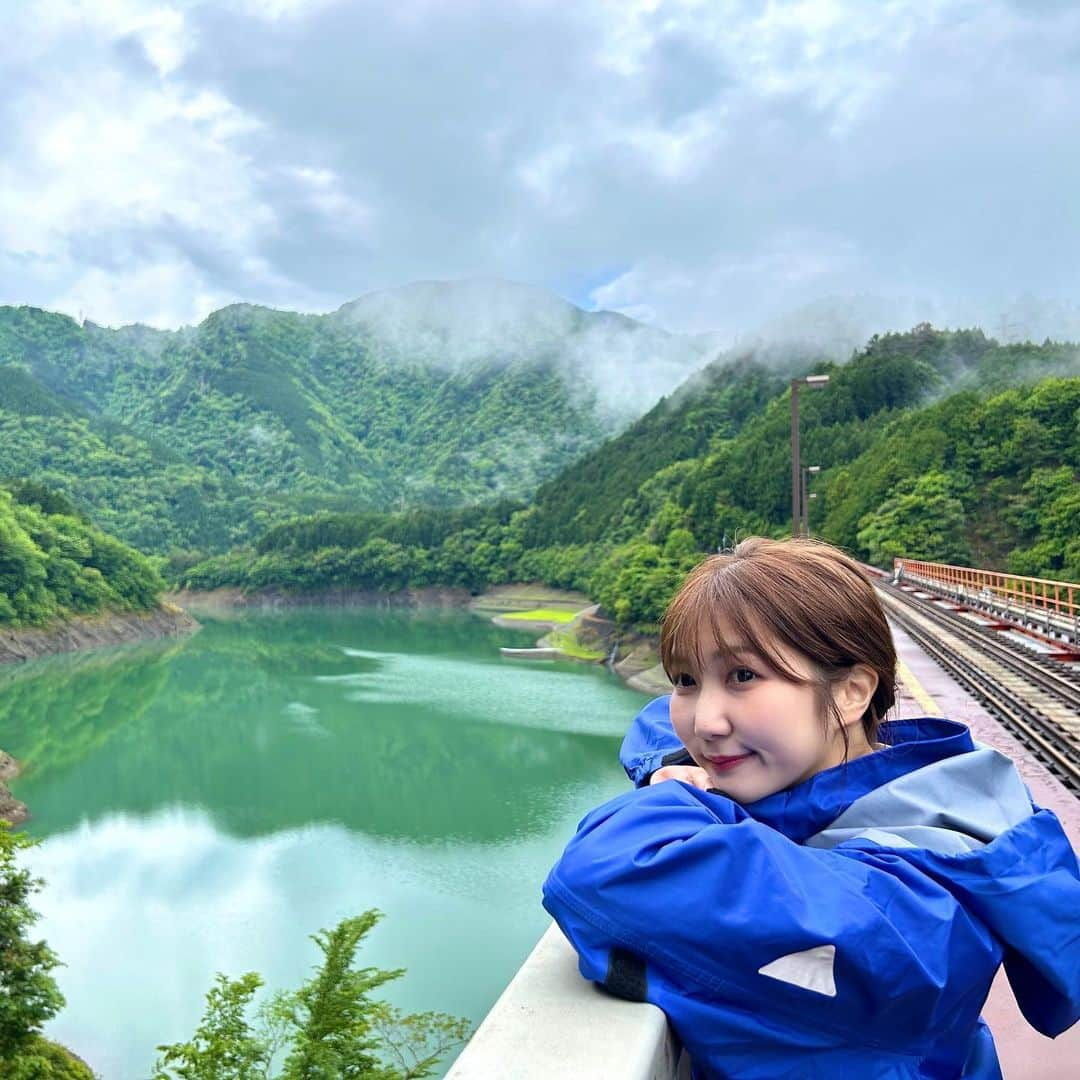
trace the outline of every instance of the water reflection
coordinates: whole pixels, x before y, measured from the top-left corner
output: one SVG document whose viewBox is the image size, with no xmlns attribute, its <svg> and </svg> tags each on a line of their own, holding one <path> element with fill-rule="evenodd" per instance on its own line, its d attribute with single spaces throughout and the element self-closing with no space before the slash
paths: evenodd
<svg viewBox="0 0 1080 1080">
<path fill-rule="evenodd" d="M 146 713 L 169 678 L 169 663 L 184 647 L 176 642 L 156 642 L 141 646 L 69 655 L 24 664 L 0 666 L 0 746 L 23 764 L 24 778 L 35 777 L 39 780 L 61 772 L 102 749 L 119 729 Z"/>
<path fill-rule="evenodd" d="M 634 705 L 612 706 L 629 692 L 577 667 L 530 667 L 498 659 L 497 644 L 506 634 L 464 617 L 421 620 L 380 612 L 362 620 L 344 615 L 305 615 L 211 624 L 180 648 L 132 657 L 117 654 L 84 668 L 73 664 L 22 682 L 14 696 L 0 695 L 0 743 L 26 763 L 26 773 L 14 788 L 33 813 L 32 830 L 47 834 L 117 810 L 144 815 L 173 804 L 205 808 L 220 828 L 237 835 L 256 835 L 318 822 L 336 822 L 369 835 L 430 841 L 450 839 L 489 843 L 544 830 L 563 802 L 563 789 L 613 772 L 614 743 Z"/>
<path fill-rule="evenodd" d="M 497 647 L 530 641 L 461 615 L 428 619 L 393 613 L 337 613 L 211 622 L 188 641 L 49 661 L 0 679 L 0 743 L 27 765 L 14 791 L 34 813 L 28 829 L 46 839 L 33 855 L 34 870 L 46 879 L 40 929 L 67 965 L 58 974 L 69 1004 L 49 1032 L 75 1048 L 109 1079 L 147 1076 L 157 1043 L 190 1036 L 214 971 L 260 970 L 273 988 L 298 984 L 316 958 L 308 934 L 371 906 L 387 912 L 362 961 L 410 971 L 388 996 L 404 1007 L 483 1016 L 547 922 L 538 902 L 539 882 L 583 811 L 626 785 L 615 759 L 618 738 L 641 699 L 599 671 L 572 665 L 532 667 L 499 660 Z"/>
<path fill-rule="evenodd" d="M 41 928 L 66 963 L 57 975 L 69 1006 L 50 1027 L 50 1035 L 77 1049 L 103 1077 L 116 1080 L 148 1076 L 157 1044 L 190 1036 L 214 973 L 259 970 L 272 988 L 298 985 L 317 960 L 307 934 L 372 906 L 388 912 L 361 954 L 362 963 L 409 969 L 407 978 L 387 988 L 386 996 L 408 1010 L 441 1009 L 476 1018 L 485 1013 L 546 925 L 538 900 L 538 873 L 551 862 L 572 822 L 572 814 L 546 837 L 490 849 L 459 844 L 421 845 L 375 840 L 336 826 L 316 826 L 253 839 L 233 838 L 217 830 L 208 814 L 176 808 L 141 819 L 116 814 L 49 839 L 34 854 L 34 870 L 49 882 L 39 901 Z"/>
</svg>

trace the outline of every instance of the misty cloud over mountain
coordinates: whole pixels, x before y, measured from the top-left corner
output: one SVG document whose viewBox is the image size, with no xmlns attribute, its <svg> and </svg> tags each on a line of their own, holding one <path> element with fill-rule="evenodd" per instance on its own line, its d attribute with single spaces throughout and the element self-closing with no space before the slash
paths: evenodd
<svg viewBox="0 0 1080 1080">
<path fill-rule="evenodd" d="M 629 422 L 679 385 L 717 352 L 705 341 L 654 329 L 612 312 L 587 313 L 544 289 L 497 280 L 473 280 L 453 282 L 422 282 L 369 295 L 345 305 L 330 318 L 356 324 L 384 355 L 400 363 L 423 364 L 458 372 L 479 363 L 552 363 L 573 389 L 594 392 L 608 423 L 613 427 Z"/>
</svg>

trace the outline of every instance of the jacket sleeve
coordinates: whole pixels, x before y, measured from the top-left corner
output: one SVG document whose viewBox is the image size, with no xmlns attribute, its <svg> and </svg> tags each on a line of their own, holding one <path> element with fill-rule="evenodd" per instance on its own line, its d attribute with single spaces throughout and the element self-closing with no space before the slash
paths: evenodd
<svg viewBox="0 0 1080 1080">
<path fill-rule="evenodd" d="M 1051 811 L 1034 806 L 1032 814 L 984 849 L 978 861 L 954 858 L 921 849 L 906 856 L 929 877 L 938 881 L 984 922 L 1004 946 L 1004 965 L 1017 1003 L 1028 1022 L 1044 1035 L 1055 1037 L 1080 1020 L 1080 866 L 1060 822 Z"/>
<path fill-rule="evenodd" d="M 581 974 L 624 995 L 650 1001 L 664 1010 L 704 1075 L 747 1078 L 874 1076 L 960 1075 L 1001 950 L 984 926 L 965 912 L 944 889 L 886 849 L 853 845 L 827 850 L 803 847 L 753 819 L 731 800 L 674 781 L 623 795 L 588 815 L 545 884 L 545 905 L 579 953 Z M 918 1062 L 932 1058 L 943 1071 L 921 1074 Z"/>
<path fill-rule="evenodd" d="M 647 786 L 652 773 L 665 764 L 693 764 L 693 760 L 674 732 L 669 713 L 670 694 L 653 700 L 638 713 L 623 741 L 620 751 L 620 760 L 627 774 L 636 787 Z"/>
</svg>

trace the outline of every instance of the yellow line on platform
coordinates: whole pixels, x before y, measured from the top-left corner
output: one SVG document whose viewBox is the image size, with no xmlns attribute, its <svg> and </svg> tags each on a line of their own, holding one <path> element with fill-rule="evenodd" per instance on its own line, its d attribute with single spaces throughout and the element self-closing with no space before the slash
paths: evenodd
<svg viewBox="0 0 1080 1080">
<path fill-rule="evenodd" d="M 926 690 L 916 678 L 910 669 L 902 659 L 897 657 L 897 673 L 900 680 L 928 716 L 941 717 L 945 715 L 934 699 Z"/>
</svg>

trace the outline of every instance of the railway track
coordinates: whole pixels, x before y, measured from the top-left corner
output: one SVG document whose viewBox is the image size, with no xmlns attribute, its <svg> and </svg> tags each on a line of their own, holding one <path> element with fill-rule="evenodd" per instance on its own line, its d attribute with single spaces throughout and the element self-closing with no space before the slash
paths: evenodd
<svg viewBox="0 0 1080 1080">
<path fill-rule="evenodd" d="M 1080 672 L 1002 639 L 999 633 L 970 622 L 930 601 L 883 582 L 876 585 L 889 616 L 944 668 L 985 705 L 1076 794 L 1080 796 Z"/>
</svg>

